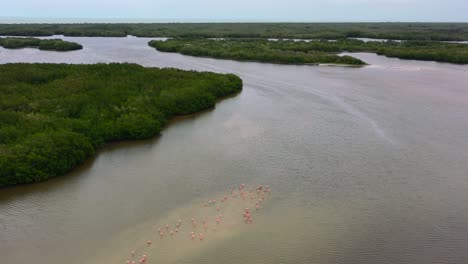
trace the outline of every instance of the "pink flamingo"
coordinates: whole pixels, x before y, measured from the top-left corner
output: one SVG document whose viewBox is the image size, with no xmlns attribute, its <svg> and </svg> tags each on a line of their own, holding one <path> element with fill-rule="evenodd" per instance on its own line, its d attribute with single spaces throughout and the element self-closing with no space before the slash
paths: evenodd
<svg viewBox="0 0 468 264">
<path fill-rule="evenodd" d="M 149 240 L 146 242 L 148 246 L 151 245 L 152 241 L 150 240 Z"/>
<path fill-rule="evenodd" d="M 200 241 L 203 241 L 204 239 L 204 234 L 200 233 L 199 236 Z"/>
</svg>

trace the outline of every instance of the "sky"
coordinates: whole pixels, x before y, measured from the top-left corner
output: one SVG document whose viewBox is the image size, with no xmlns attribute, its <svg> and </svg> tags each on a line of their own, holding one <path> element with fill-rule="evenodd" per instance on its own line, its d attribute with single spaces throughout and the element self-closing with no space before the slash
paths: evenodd
<svg viewBox="0 0 468 264">
<path fill-rule="evenodd" d="M 117 20 L 121 21 L 190 22 L 238 21 L 267 22 L 323 22 L 400 21 L 443 22 L 468 22 L 468 0 L 10 0 L 0 0 L 0 22 L 20 20 L 24 22 L 30 22 L 58 21 L 62 20 L 70 22 Z"/>
</svg>

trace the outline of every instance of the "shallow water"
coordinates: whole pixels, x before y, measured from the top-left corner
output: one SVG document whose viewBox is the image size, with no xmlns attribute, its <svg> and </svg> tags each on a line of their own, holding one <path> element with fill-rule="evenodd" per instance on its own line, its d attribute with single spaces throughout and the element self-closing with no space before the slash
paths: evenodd
<svg viewBox="0 0 468 264">
<path fill-rule="evenodd" d="M 468 66 L 399 60 L 365 53 L 353 55 L 372 65 L 361 68 L 303 66 L 288 66 L 198 58 L 159 52 L 145 45 L 149 39 L 135 38 L 66 38 L 84 45 L 84 50 L 61 53 L 32 49 L 6 50 L 0 47 L 0 63 L 17 62 L 95 63 L 130 62 L 151 66 L 236 73 L 244 79 L 244 91 L 237 96 L 221 101 L 215 109 L 174 122 L 156 139 L 145 141 L 119 143 L 103 149 L 95 158 L 68 175 L 39 184 L 2 189 L 0 193 L 0 255 L 3 263 L 124 263 L 132 249 L 149 255 L 149 263 L 468 263 L 468 152 Z M 188 238 L 189 227 L 181 230 L 181 236 L 160 240 L 153 228 L 184 218 L 184 228 L 191 217 L 206 217 L 215 212 L 202 206 L 207 199 L 218 198 L 232 186 L 240 183 L 270 185 L 273 191 L 255 217 L 254 224 L 246 225 L 236 218 L 243 202 L 237 201 L 223 209 L 223 221 L 214 233 L 208 232 L 204 242 L 192 241 Z M 151 248 L 144 245 L 147 239 L 154 240 Z"/>
</svg>

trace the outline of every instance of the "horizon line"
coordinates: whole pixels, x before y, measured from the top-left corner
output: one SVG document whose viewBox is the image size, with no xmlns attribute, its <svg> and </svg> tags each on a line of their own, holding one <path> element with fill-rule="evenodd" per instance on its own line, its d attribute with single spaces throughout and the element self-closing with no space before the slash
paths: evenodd
<svg viewBox="0 0 468 264">
<path fill-rule="evenodd" d="M 399 20 L 392 21 L 378 20 L 364 20 L 362 21 L 352 20 L 347 21 L 345 20 L 273 20 L 261 19 L 257 20 L 251 19 L 218 19 L 196 18 L 161 18 L 157 19 L 153 18 L 102 18 L 80 17 L 0 17 L 0 24 L 73 24 L 96 23 L 117 24 L 122 23 L 126 23 L 130 24 L 135 23 L 141 24 L 160 23 L 168 24 L 171 23 L 468 23 L 468 21 L 421 21 Z"/>
</svg>

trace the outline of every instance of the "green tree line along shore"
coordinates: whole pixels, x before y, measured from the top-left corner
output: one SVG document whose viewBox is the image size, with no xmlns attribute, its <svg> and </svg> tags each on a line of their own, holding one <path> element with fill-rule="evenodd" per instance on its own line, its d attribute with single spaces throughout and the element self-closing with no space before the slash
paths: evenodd
<svg viewBox="0 0 468 264">
<path fill-rule="evenodd" d="M 218 99 L 240 92 L 242 88 L 242 80 L 235 75 L 153 68 L 147 68 L 132 64 L 106 64 L 84 65 L 52 64 L 0 64 L 0 186 L 42 181 L 65 173 L 85 161 L 102 145 L 109 142 L 131 139 L 144 139 L 152 137 L 160 132 L 166 122 L 173 116 L 189 114 L 214 107 Z"/>
<path fill-rule="evenodd" d="M 60 51 L 66 51 L 79 50 L 83 48 L 80 44 L 74 42 L 70 42 L 59 39 L 49 39 L 27 38 L 22 38 L 9 37 L 5 38 L 0 38 L 0 46 L 2 46 L 9 49 L 26 48 L 26 47 L 37 48 L 41 50 Z"/>
<path fill-rule="evenodd" d="M 352 39 L 346 39 L 335 41 L 309 41 L 311 42 L 287 40 L 271 41 L 262 39 L 186 39 L 177 38 L 164 41 L 150 41 L 149 45 L 162 52 L 175 52 L 187 55 L 247 61 L 254 61 L 274 63 L 296 64 L 321 63 L 356 65 L 365 65 L 364 61 L 348 56 L 338 56 L 337 54 L 343 52 L 371 52 L 390 57 L 405 59 L 423 60 L 464 64 L 468 64 L 468 45 L 430 41 L 409 41 L 397 42 L 393 41 L 381 42 L 368 42 Z"/>
<path fill-rule="evenodd" d="M 81 36 L 123 37 L 130 35 L 141 37 L 186 37 L 197 38 L 287 38 L 310 39 L 332 39 L 357 38 L 361 37 L 400 40 L 422 40 L 455 41 L 468 40 L 468 23 L 132 23 L 112 23 L 108 24 L 102 23 L 83 23 L 79 24 L 0 24 L 0 35 L 19 36 L 49 36 L 54 35 Z"/>
</svg>

